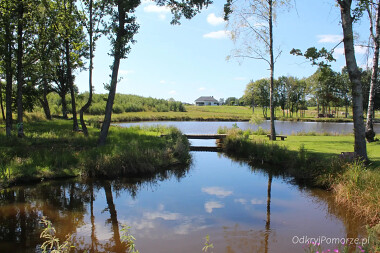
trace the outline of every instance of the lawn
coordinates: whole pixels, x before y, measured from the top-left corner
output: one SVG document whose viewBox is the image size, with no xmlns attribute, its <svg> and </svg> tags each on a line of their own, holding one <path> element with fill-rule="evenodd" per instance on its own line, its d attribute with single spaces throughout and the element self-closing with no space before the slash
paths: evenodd
<svg viewBox="0 0 380 253">
<path fill-rule="evenodd" d="M 311 136 L 307 135 L 288 135 L 285 141 L 276 140 L 275 142 L 269 141 L 267 137 L 262 135 L 253 135 L 250 137 L 256 140 L 261 140 L 270 143 L 274 143 L 285 147 L 289 150 L 298 151 L 302 145 L 307 152 L 318 154 L 325 158 L 330 158 L 338 155 L 342 152 L 354 152 L 354 136 L 350 134 L 351 135 L 336 135 L 326 136 L 322 134 L 322 135 Z M 380 141 L 371 143 L 367 143 L 367 150 L 368 156 L 371 162 L 374 167 L 380 167 Z"/>
</svg>

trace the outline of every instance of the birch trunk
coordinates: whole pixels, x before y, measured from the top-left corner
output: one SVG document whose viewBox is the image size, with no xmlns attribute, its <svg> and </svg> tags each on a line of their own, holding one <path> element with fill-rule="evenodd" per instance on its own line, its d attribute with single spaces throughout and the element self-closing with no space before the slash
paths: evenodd
<svg viewBox="0 0 380 253">
<path fill-rule="evenodd" d="M 365 135 L 368 142 L 374 142 L 375 133 L 373 127 L 373 115 L 375 99 L 375 88 L 377 81 L 378 72 L 379 54 L 379 45 L 380 23 L 380 0 L 378 2 L 376 13 L 376 31 L 374 35 L 373 30 L 373 24 L 371 15 L 369 15 L 371 26 L 371 35 L 374 45 L 374 51 L 372 71 L 371 82 L 370 86 L 369 99 L 367 114 L 366 127 Z M 370 14 L 369 9 L 368 12 Z"/>
<path fill-rule="evenodd" d="M 274 63 L 273 42 L 273 2 L 274 1 L 270 0 L 268 1 L 269 7 L 269 29 L 270 43 L 269 47 L 270 53 L 270 130 L 271 140 L 276 140 L 276 136 L 274 120 L 275 117 L 274 112 L 274 100 L 273 96 L 274 86 Z"/>
<path fill-rule="evenodd" d="M 337 0 L 338 4 L 340 5 L 344 44 L 346 64 L 350 80 L 352 84 L 352 94 L 353 110 L 354 132 L 355 141 L 354 150 L 357 156 L 364 160 L 368 160 L 367 156 L 365 136 L 365 130 L 363 112 L 363 99 L 362 90 L 361 75 L 356 62 L 354 47 L 353 27 L 352 26 L 354 20 L 351 15 L 351 10 L 352 0 Z"/>
</svg>

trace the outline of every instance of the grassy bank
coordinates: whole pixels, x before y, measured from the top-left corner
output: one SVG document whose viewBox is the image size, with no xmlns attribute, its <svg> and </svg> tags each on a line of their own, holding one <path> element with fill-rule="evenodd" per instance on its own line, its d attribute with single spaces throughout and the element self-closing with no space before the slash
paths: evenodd
<svg viewBox="0 0 380 253">
<path fill-rule="evenodd" d="M 253 118 L 262 120 L 263 116 L 261 108 L 255 108 L 254 114 L 252 114 L 252 108 L 244 106 L 193 106 L 187 105 L 185 107 L 185 111 L 148 111 L 126 112 L 113 113 L 112 118 L 112 122 L 154 121 L 249 121 Z M 276 119 L 283 121 L 295 121 L 318 122 L 352 122 L 352 117 L 345 118 L 341 116 L 337 118 L 316 118 L 317 113 L 316 108 L 310 108 L 310 110 L 306 111 L 305 116 L 301 117 L 295 115 L 291 117 L 284 116 L 281 110 L 277 107 L 276 112 Z M 103 121 L 104 117 L 103 115 L 85 114 L 85 119 L 94 125 L 99 125 Z M 44 118 L 44 114 L 41 112 L 35 112 L 33 113 L 26 113 L 24 117 L 31 118 Z M 380 112 L 376 112 L 376 117 L 375 121 L 379 123 Z M 0 124 L 4 124 L 3 120 L 0 117 Z M 54 115 L 59 117 L 59 114 Z M 15 114 L 14 118 L 17 118 Z"/>
<path fill-rule="evenodd" d="M 96 144 L 99 129 L 89 128 L 90 135 L 87 139 L 82 133 L 72 131 L 72 121 L 55 119 L 51 121 L 36 121 L 25 124 L 25 138 L 20 139 L 16 137 L 5 137 L 3 125 L 0 134 L 0 173 L 3 186 L 22 181 L 40 180 L 46 178 L 53 178 L 75 176 L 79 175 L 101 177 L 113 177 L 126 175 L 149 174 L 169 166 L 182 164 L 186 165 L 190 162 L 189 149 L 189 143 L 177 129 L 161 127 L 149 128 L 127 128 L 111 127 L 107 145 L 98 148 Z M 160 138 L 160 134 L 167 134 L 166 138 Z"/>
<path fill-rule="evenodd" d="M 255 132 L 250 130 L 244 131 L 236 128 L 234 129 L 219 129 L 221 134 L 227 132 L 229 134 L 224 143 L 226 152 L 229 156 L 240 159 L 246 160 L 254 165 L 262 166 L 264 164 L 276 165 L 268 168 L 275 173 L 281 174 L 292 177 L 299 183 L 315 187 L 319 187 L 334 190 L 337 202 L 351 208 L 354 213 L 367 219 L 370 224 L 380 224 L 380 142 L 371 143 L 367 145 L 368 152 L 371 162 L 367 167 L 361 162 L 350 162 L 339 157 L 340 152 L 353 152 L 354 138 L 350 135 L 326 136 L 314 134 L 301 136 L 290 136 L 284 141 L 269 141 L 265 135 L 265 131 L 261 131 Z"/>
<path fill-rule="evenodd" d="M 150 111 L 121 113 L 119 114 L 113 114 L 112 118 L 112 122 L 148 121 L 221 121 L 249 121 L 252 117 L 252 108 L 244 106 L 188 106 L 185 107 L 187 111 L 181 112 L 154 112 Z M 352 122 L 352 117 L 346 118 L 341 117 L 337 118 L 317 118 L 313 109 L 303 117 L 297 117 L 295 114 L 294 117 L 283 117 L 282 111 L 277 107 L 276 115 L 278 120 L 289 121 L 305 121 L 328 122 Z M 88 115 L 87 119 L 94 122 L 98 122 L 103 120 L 102 116 Z M 254 117 L 257 118 L 263 118 L 262 112 L 261 108 L 255 108 Z"/>
</svg>

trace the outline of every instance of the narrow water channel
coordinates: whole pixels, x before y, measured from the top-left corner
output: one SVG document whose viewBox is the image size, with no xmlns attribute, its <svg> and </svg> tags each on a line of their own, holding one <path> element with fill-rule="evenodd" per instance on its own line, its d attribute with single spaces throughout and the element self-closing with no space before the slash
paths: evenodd
<svg viewBox="0 0 380 253">
<path fill-rule="evenodd" d="M 51 220 L 61 239 L 68 233 L 74 237 L 76 250 L 95 252 L 123 252 L 121 224 L 131 226 L 130 233 L 136 237 L 136 245 L 140 252 L 179 252 L 188 253 L 201 252 L 205 238 L 208 234 L 216 252 L 304 252 L 302 244 L 295 244 L 297 238 L 322 236 L 335 238 L 360 237 L 364 235 L 363 223 L 353 217 L 343 209 L 333 203 L 331 194 L 325 191 L 302 188 L 292 184 L 286 179 L 271 175 L 260 169 L 253 168 L 244 163 L 235 162 L 218 153 L 198 152 L 193 154 L 193 163 L 190 169 L 158 175 L 155 179 L 149 180 L 128 179 L 117 181 L 80 182 L 73 180 L 48 182 L 33 186 L 17 187 L 1 192 L 0 201 L 0 252 L 35 252 L 41 241 L 39 237 L 40 230 L 39 217 L 46 216 Z M 333 244 L 325 247 L 332 248 Z"/>
</svg>

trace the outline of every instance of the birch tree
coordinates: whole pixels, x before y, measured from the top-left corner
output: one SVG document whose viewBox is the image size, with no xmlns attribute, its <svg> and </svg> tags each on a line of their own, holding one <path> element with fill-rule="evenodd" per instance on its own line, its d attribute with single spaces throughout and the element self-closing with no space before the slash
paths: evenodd
<svg viewBox="0 0 380 253">
<path fill-rule="evenodd" d="M 288 1 L 276 0 L 259 0 L 239 1 L 227 0 L 224 10 L 225 14 L 225 18 L 228 22 L 228 27 L 232 27 L 231 37 L 235 44 L 242 43 L 237 46 L 239 48 L 232 52 L 232 57 L 241 58 L 247 58 L 257 60 L 261 60 L 265 62 L 269 65 L 270 73 L 269 92 L 270 90 L 270 138 L 275 141 L 276 135 L 274 120 L 275 119 L 274 110 L 274 78 L 275 64 L 277 59 L 280 55 L 281 51 L 274 52 L 274 34 L 273 30 L 276 20 L 276 11 L 279 7 L 288 3 Z"/>
<path fill-rule="evenodd" d="M 353 24 L 358 17 L 356 13 L 352 10 L 356 10 L 352 5 L 353 0 L 336 0 L 340 8 L 342 29 L 346 63 L 347 69 L 352 86 L 352 103 L 353 111 L 354 131 L 355 141 L 354 148 L 356 155 L 362 159 L 367 160 L 367 154 L 365 136 L 365 130 L 363 112 L 363 99 L 361 78 L 361 74 L 356 61 L 354 45 L 354 41 Z"/>
<path fill-rule="evenodd" d="M 365 135 L 368 142 L 374 142 L 375 133 L 373 127 L 374 106 L 375 102 L 375 88 L 377 83 L 378 75 L 379 52 L 380 40 L 379 42 L 380 36 L 380 0 L 375 2 L 377 3 L 371 2 L 365 2 L 365 8 L 367 12 L 370 23 L 370 36 L 373 42 L 374 50 L 373 60 L 372 65 L 372 73 L 370 87 L 368 107 L 367 114 Z"/>
</svg>

